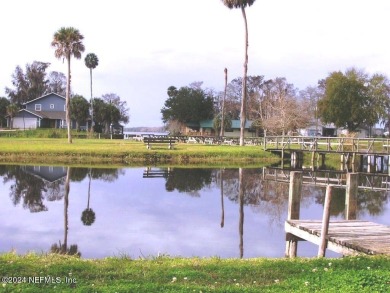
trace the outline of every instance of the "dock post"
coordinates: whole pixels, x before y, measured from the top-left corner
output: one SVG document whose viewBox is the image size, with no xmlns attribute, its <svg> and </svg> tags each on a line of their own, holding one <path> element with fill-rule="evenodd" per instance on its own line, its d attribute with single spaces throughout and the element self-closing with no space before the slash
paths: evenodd
<svg viewBox="0 0 390 293">
<path fill-rule="evenodd" d="M 288 212 L 287 220 L 298 220 L 300 216 L 300 203 L 301 199 L 302 181 L 302 172 L 292 171 L 290 174 L 289 197 L 289 201 Z M 291 234 L 287 233 L 286 236 L 286 244 L 285 257 L 296 257 L 297 253 L 298 238 Z"/>
<path fill-rule="evenodd" d="M 356 220 L 357 201 L 358 183 L 358 174 L 356 173 L 349 173 L 347 174 L 346 187 L 346 191 L 345 212 L 345 219 L 348 220 Z"/>
<path fill-rule="evenodd" d="M 313 169 L 314 167 L 315 155 L 315 151 L 313 151 L 312 154 L 311 161 L 311 165 Z"/>
<path fill-rule="evenodd" d="M 325 257 L 325 255 L 327 244 L 327 240 L 326 238 L 328 233 L 330 214 L 330 206 L 333 186 L 331 185 L 327 185 L 325 198 L 324 209 L 323 215 L 321 232 L 319 249 L 318 252 L 318 257 Z"/>
</svg>

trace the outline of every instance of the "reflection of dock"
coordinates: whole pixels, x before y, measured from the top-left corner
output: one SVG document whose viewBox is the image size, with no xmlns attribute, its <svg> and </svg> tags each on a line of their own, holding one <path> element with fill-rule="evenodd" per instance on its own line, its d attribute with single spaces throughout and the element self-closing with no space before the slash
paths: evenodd
<svg viewBox="0 0 390 293">
<path fill-rule="evenodd" d="M 331 250 L 344 255 L 365 254 L 373 255 L 376 254 L 385 254 L 390 255 L 390 227 L 366 221 L 331 221 L 329 224 L 329 230 L 326 238 L 327 242 L 327 248 Z M 290 220 L 285 222 L 285 231 L 301 239 L 320 245 L 321 237 L 321 231 L 322 223 L 320 220 L 316 221 L 310 220 Z"/>
<path fill-rule="evenodd" d="M 358 177 L 358 173 L 348 173 L 346 177 L 345 221 L 329 221 L 330 215 L 330 207 L 333 185 L 327 185 L 322 221 L 316 220 L 300 220 L 300 206 L 302 186 L 302 172 L 291 172 L 290 178 L 288 216 L 285 223 L 286 239 L 286 248 L 285 255 L 289 257 L 295 257 L 297 253 L 298 242 L 304 240 L 309 241 L 315 244 L 319 245 L 318 256 L 325 256 L 326 248 L 344 255 L 359 254 L 385 254 L 390 255 L 390 227 L 379 224 L 363 221 L 356 221 L 357 203 Z"/>
<path fill-rule="evenodd" d="M 343 171 L 327 170 L 315 170 L 307 169 L 305 170 L 301 170 L 302 174 L 302 184 L 321 186 L 326 186 L 330 184 L 346 188 L 347 172 Z M 386 191 L 390 189 L 390 176 L 386 174 L 376 173 L 359 173 L 358 189 L 366 189 L 380 191 Z M 267 180 L 290 183 L 290 171 L 297 171 L 297 169 L 279 168 L 263 167 L 263 180 Z"/>
<path fill-rule="evenodd" d="M 150 167 L 148 167 L 144 170 L 143 174 L 143 178 L 168 178 L 171 174 L 171 168 L 162 169 L 158 168 L 159 169 L 154 169 Z"/>
</svg>

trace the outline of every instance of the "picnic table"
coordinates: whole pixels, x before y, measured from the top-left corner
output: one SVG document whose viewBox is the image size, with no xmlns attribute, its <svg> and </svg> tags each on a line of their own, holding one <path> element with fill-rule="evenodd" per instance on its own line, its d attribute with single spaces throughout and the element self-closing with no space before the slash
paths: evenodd
<svg viewBox="0 0 390 293">
<path fill-rule="evenodd" d="M 173 149 L 174 145 L 176 142 L 177 141 L 173 138 L 169 137 L 144 137 L 144 144 L 146 145 L 147 149 L 151 149 L 152 147 L 152 145 L 168 145 L 168 149 Z"/>
</svg>

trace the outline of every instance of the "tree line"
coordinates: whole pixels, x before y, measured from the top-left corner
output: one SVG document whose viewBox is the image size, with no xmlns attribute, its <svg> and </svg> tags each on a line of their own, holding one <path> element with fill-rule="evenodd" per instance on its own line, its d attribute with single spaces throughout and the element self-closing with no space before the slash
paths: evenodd
<svg viewBox="0 0 390 293">
<path fill-rule="evenodd" d="M 61 72 L 53 71 L 47 73 L 50 63 L 34 61 L 30 64 L 26 64 L 24 69 L 18 65 L 12 75 L 12 87 L 6 87 L 5 90 L 7 97 L 0 97 L 0 117 L 1 115 L 0 127 L 5 127 L 6 123 L 5 117 L 8 115 L 12 117 L 23 107 L 23 104 L 27 102 L 50 93 L 55 93 L 62 96 L 66 96 L 66 88 L 67 80 L 65 75 Z M 122 101 L 118 95 L 113 93 L 108 93 L 94 98 L 89 101 L 83 96 L 77 93 L 71 95 L 70 104 L 71 110 L 71 119 L 76 121 L 76 128 L 80 131 L 80 127 L 84 125 L 88 119 L 92 119 L 91 113 L 95 113 L 93 119 L 95 132 L 108 132 L 111 123 L 126 123 L 130 120 L 126 101 Z"/>
<path fill-rule="evenodd" d="M 16 67 L 15 71 L 12 75 L 12 82 L 13 88 L 6 87 L 5 90 L 7 97 L 0 97 L 0 127 L 4 127 L 6 120 L 6 116 L 14 117 L 23 106 L 27 102 L 49 93 L 55 93 L 65 97 L 65 103 L 66 121 L 68 132 L 68 142 L 72 144 L 71 130 L 71 120 L 75 120 L 78 128 L 90 118 L 92 122 L 92 131 L 102 132 L 104 130 L 107 134 L 110 129 L 110 125 L 122 122 L 126 124 L 129 120 L 128 108 L 125 101 L 122 101 L 118 95 L 112 93 L 106 94 L 99 98 L 93 98 L 92 91 L 92 69 L 96 68 L 99 60 L 94 53 L 90 53 L 84 58 L 86 67 L 90 69 L 91 85 L 91 92 L 90 103 L 83 96 L 71 93 L 71 69 L 70 62 L 71 58 L 80 59 L 85 49 L 83 42 L 84 36 L 76 29 L 72 27 L 63 27 L 54 33 L 51 45 L 55 50 L 54 54 L 56 58 L 66 60 L 67 62 L 67 76 L 59 72 L 50 72 L 48 76 L 46 71 L 50 63 L 36 61 L 26 65 L 25 71 L 19 66 Z"/>
<path fill-rule="evenodd" d="M 338 71 L 331 72 L 326 78 L 319 80 L 317 86 L 309 86 L 301 91 L 283 77 L 277 77 L 273 79 L 266 79 L 263 75 L 247 76 L 246 85 L 246 118 L 252 122 L 251 127 L 256 130 L 258 135 L 265 133 L 273 135 L 284 135 L 295 132 L 318 122 L 325 124 L 332 123 L 338 128 L 344 128 L 351 132 L 381 124 L 386 127 L 390 127 L 390 84 L 388 79 L 385 75 L 377 73 L 371 75 L 360 69 L 350 68 L 344 72 Z M 168 97 L 161 111 L 163 121 L 172 132 L 177 132 L 186 125 L 206 119 L 213 119 L 215 131 L 218 135 L 221 125 L 222 107 L 225 117 L 224 126 L 225 130 L 230 127 L 232 119 L 240 119 L 242 96 L 242 78 L 238 77 L 230 81 L 226 87 L 226 92 L 218 92 L 212 89 L 202 88 L 202 82 L 196 82 L 178 89 L 172 85 L 167 91 Z"/>
</svg>

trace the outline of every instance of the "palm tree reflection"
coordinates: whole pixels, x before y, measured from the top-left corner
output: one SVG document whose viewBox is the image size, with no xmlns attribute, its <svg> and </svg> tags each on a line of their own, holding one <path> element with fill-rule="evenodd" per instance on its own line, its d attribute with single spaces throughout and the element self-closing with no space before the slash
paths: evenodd
<svg viewBox="0 0 390 293">
<path fill-rule="evenodd" d="M 89 169 L 89 173 L 88 174 L 89 178 L 88 193 L 88 197 L 87 208 L 82 212 L 81 221 L 82 221 L 84 225 L 89 226 L 93 224 L 96 218 L 95 213 L 89 206 L 90 202 L 90 198 L 91 182 L 91 169 Z"/>
<path fill-rule="evenodd" d="M 223 195 L 224 197 L 223 190 L 223 169 L 221 169 L 220 172 L 220 186 L 221 202 L 221 228 L 225 227 L 224 226 L 224 200 Z"/>
<path fill-rule="evenodd" d="M 81 256 L 81 254 L 78 250 L 78 246 L 75 244 L 71 245 L 68 249 L 68 227 L 69 229 L 68 220 L 68 214 L 69 200 L 70 184 L 71 168 L 67 166 L 67 171 L 65 183 L 64 207 L 64 240 L 62 245 L 60 241 L 59 240 L 59 244 L 55 243 L 51 246 L 51 249 L 50 249 L 52 253 L 67 254 Z"/>
<path fill-rule="evenodd" d="M 244 197 L 245 193 L 243 177 L 243 172 L 244 172 L 243 168 L 239 168 L 239 230 L 240 242 L 239 246 L 240 254 L 240 258 L 243 258 L 244 252 L 243 234 L 244 232 Z"/>
</svg>

